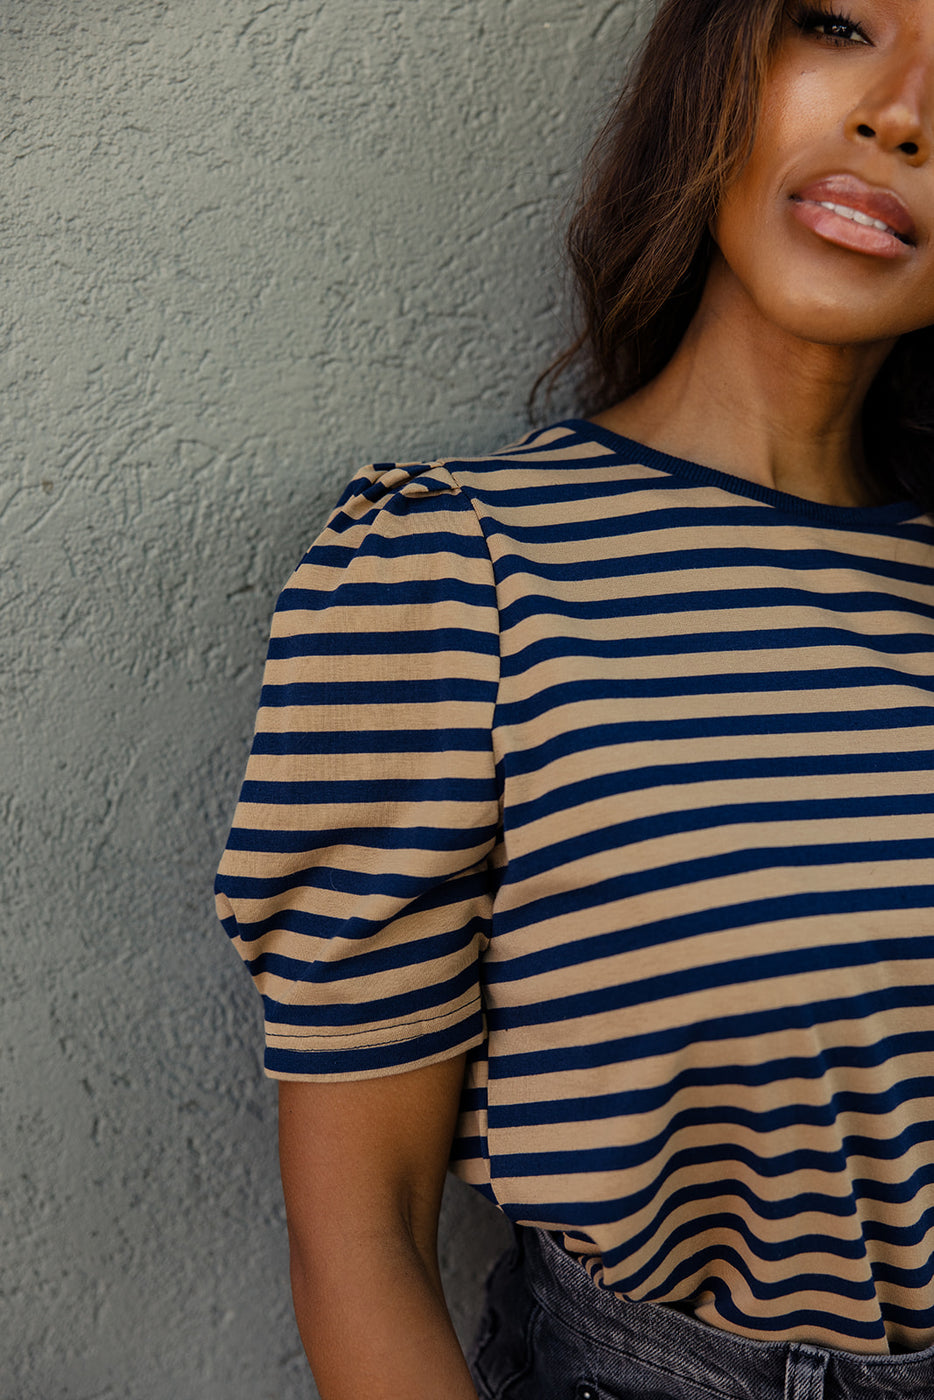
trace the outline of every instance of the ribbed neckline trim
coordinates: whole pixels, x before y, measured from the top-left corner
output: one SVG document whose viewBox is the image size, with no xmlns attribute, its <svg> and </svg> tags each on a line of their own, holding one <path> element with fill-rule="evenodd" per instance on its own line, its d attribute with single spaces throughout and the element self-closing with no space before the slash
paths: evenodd
<svg viewBox="0 0 934 1400">
<path fill-rule="evenodd" d="M 907 499 L 873 507 L 855 507 L 833 506 L 808 500 L 684 459 L 667 454 L 611 431 L 589 420 L 570 418 L 553 426 L 572 430 L 579 435 L 607 446 L 623 460 L 663 471 L 698 484 L 705 484 L 753 499 L 789 514 L 823 524 L 860 528 L 880 527 L 919 519 L 924 515 L 917 504 Z"/>
</svg>

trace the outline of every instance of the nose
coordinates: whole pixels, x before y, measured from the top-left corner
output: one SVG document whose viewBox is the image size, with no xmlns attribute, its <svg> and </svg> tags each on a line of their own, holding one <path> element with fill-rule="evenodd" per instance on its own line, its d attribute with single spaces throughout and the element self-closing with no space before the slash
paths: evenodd
<svg viewBox="0 0 934 1400">
<path fill-rule="evenodd" d="M 930 58 L 919 56 L 916 49 L 906 60 L 897 60 L 851 112 L 847 120 L 847 136 L 859 143 L 875 143 L 889 153 L 900 155 L 910 165 L 919 166 L 928 162 L 934 153 L 934 64 Z"/>
</svg>

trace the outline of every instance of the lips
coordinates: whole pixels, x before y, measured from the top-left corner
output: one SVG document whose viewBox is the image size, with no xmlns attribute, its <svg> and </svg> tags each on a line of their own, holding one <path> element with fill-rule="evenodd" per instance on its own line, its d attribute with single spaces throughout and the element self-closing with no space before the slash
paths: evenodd
<svg viewBox="0 0 934 1400">
<path fill-rule="evenodd" d="M 813 182 L 792 197 L 797 202 L 816 206 L 837 205 L 881 223 L 905 245 L 916 246 L 918 234 L 914 219 L 904 202 L 892 192 L 872 186 L 852 174 L 839 174 Z"/>
</svg>

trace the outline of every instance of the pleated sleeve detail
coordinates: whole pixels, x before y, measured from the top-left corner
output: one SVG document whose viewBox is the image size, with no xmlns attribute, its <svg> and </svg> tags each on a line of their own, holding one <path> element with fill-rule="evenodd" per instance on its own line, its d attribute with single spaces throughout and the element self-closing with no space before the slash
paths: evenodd
<svg viewBox="0 0 934 1400">
<path fill-rule="evenodd" d="M 375 1077 L 437 1062 L 478 1044 L 484 1035 L 477 965 L 489 938 L 492 859 L 501 822 L 491 731 L 499 677 L 498 608 L 492 566 L 479 519 L 469 499 L 441 467 L 376 467 L 358 476 L 285 587 L 275 609 L 252 750 L 215 888 L 219 916 L 264 999 L 267 1073 L 272 1077 L 320 1080 Z"/>
</svg>

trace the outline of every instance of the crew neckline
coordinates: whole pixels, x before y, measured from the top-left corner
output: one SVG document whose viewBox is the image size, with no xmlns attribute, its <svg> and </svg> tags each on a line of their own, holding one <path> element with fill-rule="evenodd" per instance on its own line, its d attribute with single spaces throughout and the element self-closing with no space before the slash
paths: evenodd
<svg viewBox="0 0 934 1400">
<path fill-rule="evenodd" d="M 668 454 L 608 429 L 588 419 L 568 418 L 557 424 L 610 448 L 616 455 L 645 466 L 700 484 L 710 485 L 757 501 L 796 516 L 804 517 L 816 523 L 862 527 L 882 526 L 901 523 L 920 518 L 925 512 L 912 500 L 899 500 L 879 506 L 836 506 L 817 502 L 756 483 L 720 470 Z"/>
</svg>

